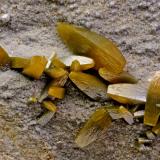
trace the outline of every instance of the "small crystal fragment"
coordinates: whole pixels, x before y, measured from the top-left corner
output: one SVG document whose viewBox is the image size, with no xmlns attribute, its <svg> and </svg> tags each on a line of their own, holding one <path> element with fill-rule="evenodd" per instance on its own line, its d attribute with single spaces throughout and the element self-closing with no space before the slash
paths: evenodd
<svg viewBox="0 0 160 160">
<path fill-rule="evenodd" d="M 144 117 L 144 110 L 141 110 L 134 112 L 134 118 L 139 118 Z"/>
<path fill-rule="evenodd" d="M 50 56 L 46 65 L 46 68 L 44 69 L 49 69 L 51 65 L 53 59 L 56 55 L 56 53 L 54 51 Z"/>
<path fill-rule="evenodd" d="M 63 87 L 67 81 L 68 77 L 68 73 L 63 76 L 59 78 L 52 80 L 50 84 L 49 83 L 50 88 L 52 86 Z"/>
<path fill-rule="evenodd" d="M 83 71 L 94 68 L 95 64 L 93 63 L 91 64 L 87 64 L 81 65 L 81 70 Z"/>
<path fill-rule="evenodd" d="M 151 149 L 143 144 L 141 144 L 137 142 L 135 144 L 135 148 L 140 152 L 145 152 L 150 150 Z"/>
<path fill-rule="evenodd" d="M 59 78 L 65 75 L 66 73 L 67 75 L 67 70 L 66 72 L 63 68 L 53 67 L 54 68 L 49 67 L 51 68 L 45 70 L 45 73 L 52 78 Z"/>
<path fill-rule="evenodd" d="M 126 122 L 131 125 L 132 124 L 134 123 L 133 116 L 125 107 L 121 106 L 119 107 L 119 111 L 121 115 Z"/>
<path fill-rule="evenodd" d="M 147 138 L 153 140 L 156 138 L 153 132 L 151 131 L 147 131 L 146 134 Z"/>
<path fill-rule="evenodd" d="M 28 102 L 30 104 L 38 103 L 37 102 L 37 98 L 33 96 L 31 97 L 29 97 Z"/>
<path fill-rule="evenodd" d="M 99 75 L 104 79 L 112 83 L 133 83 L 133 84 L 138 82 L 136 78 L 132 75 L 124 71 L 121 73 L 117 74 L 111 73 L 105 68 L 100 68 L 99 71 Z"/>
<path fill-rule="evenodd" d="M 141 144 L 145 144 L 152 143 L 152 140 L 150 139 L 148 139 L 141 137 L 138 138 L 138 143 Z"/>
<path fill-rule="evenodd" d="M 79 56 L 71 55 L 72 56 L 63 57 L 59 59 L 68 67 L 70 67 L 73 61 L 77 60 L 80 64 L 81 68 L 81 70 L 87 70 L 94 67 L 95 65 L 95 64 L 94 60 L 88 57 L 83 56 Z"/>
<path fill-rule="evenodd" d="M 41 75 L 42 75 L 44 70 L 45 70 L 45 65 L 46 67 L 47 62 L 46 58 L 43 56 L 33 56 L 31 59 L 29 64 L 24 68 L 23 73 L 24 74 L 30 77 L 37 79 L 39 79 Z"/>
<path fill-rule="evenodd" d="M 37 123 L 41 125 L 42 126 L 46 125 L 51 119 L 54 115 L 55 113 L 56 112 L 48 111 L 44 113 L 37 121 Z"/>
<path fill-rule="evenodd" d="M 112 118 L 113 119 L 119 119 L 123 118 L 127 123 L 131 125 L 132 124 L 134 123 L 133 116 L 126 108 L 122 106 L 118 107 L 112 106 L 107 107 L 105 108 L 109 111 L 108 112 Z"/>
<path fill-rule="evenodd" d="M 56 112 L 57 111 L 57 107 L 51 102 L 53 101 L 43 101 L 42 103 L 43 107 L 47 108 L 49 111 Z"/>
<path fill-rule="evenodd" d="M 38 99 L 39 102 L 42 102 L 46 97 L 47 99 L 48 93 L 48 91 L 50 87 L 54 86 L 63 87 L 67 81 L 68 77 L 68 74 L 65 75 L 59 78 L 53 80 L 48 84 L 45 86 L 39 98 Z M 53 97 L 52 98 L 53 100 Z"/>
<path fill-rule="evenodd" d="M 131 110 L 131 114 L 132 113 L 136 112 L 139 108 L 139 105 L 135 105 L 131 108 L 130 112 Z"/>
<path fill-rule="evenodd" d="M 158 122 L 157 125 L 152 128 L 152 130 L 156 135 L 160 135 L 160 122 Z"/>
<path fill-rule="evenodd" d="M 109 114 L 112 118 L 113 119 L 119 119 L 123 118 L 120 112 L 119 107 L 111 106 L 105 108 L 107 109 Z"/>
<path fill-rule="evenodd" d="M 52 59 L 51 66 L 52 67 L 56 67 L 65 69 L 66 67 L 66 66 L 59 58 L 55 57 Z"/>
<path fill-rule="evenodd" d="M 63 97 L 64 99 L 65 89 L 61 87 L 51 86 L 50 88 L 49 86 L 48 95 L 55 98 L 63 99 Z"/>
<path fill-rule="evenodd" d="M 30 60 L 26 58 L 18 57 L 13 57 L 9 58 L 11 59 L 11 68 L 18 69 L 22 69 L 26 67 L 30 62 Z"/>
<path fill-rule="evenodd" d="M 160 108 L 160 104 L 155 104 L 157 105 L 155 106 Z"/>
<path fill-rule="evenodd" d="M 74 60 L 71 65 L 70 70 L 70 71 L 74 71 L 77 72 L 81 71 L 81 66 L 79 62 L 80 61 Z"/>
</svg>

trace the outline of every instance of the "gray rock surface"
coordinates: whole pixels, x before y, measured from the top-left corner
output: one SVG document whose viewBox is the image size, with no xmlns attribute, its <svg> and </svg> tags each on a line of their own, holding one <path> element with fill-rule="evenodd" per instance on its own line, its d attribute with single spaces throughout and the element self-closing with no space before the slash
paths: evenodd
<svg viewBox="0 0 160 160">
<path fill-rule="evenodd" d="M 127 70 L 138 78 L 143 83 L 154 74 L 155 71 L 160 70 L 160 0 L 68 0 L 0 0 L 0 42 L 8 50 L 10 54 L 28 57 L 37 54 L 48 56 L 55 50 L 59 56 L 67 55 L 71 54 L 62 43 L 58 37 L 56 32 L 55 27 L 57 21 L 65 21 L 83 26 L 100 33 L 114 41 L 122 51 L 127 60 Z M 127 125 L 123 120 L 118 120 L 114 122 L 106 134 L 106 136 L 103 140 L 101 139 L 94 143 L 83 149 L 78 148 L 74 142 L 75 135 L 83 123 L 94 110 L 104 104 L 92 101 L 87 97 L 76 89 L 69 81 L 66 86 L 67 89 L 65 99 L 56 102 L 59 109 L 55 117 L 44 128 L 35 123 L 36 118 L 44 110 L 38 105 L 27 105 L 27 100 L 30 96 L 39 94 L 45 84 L 45 80 L 33 81 L 14 71 L 9 70 L 5 72 L 0 71 L 0 160 L 37 160 L 41 159 L 46 160 L 52 159 L 63 160 L 133 160 L 160 160 L 160 138 L 156 139 L 147 152 L 139 152 L 134 148 L 135 139 L 141 134 L 145 132 L 148 128 L 137 122 L 133 125 Z"/>
</svg>

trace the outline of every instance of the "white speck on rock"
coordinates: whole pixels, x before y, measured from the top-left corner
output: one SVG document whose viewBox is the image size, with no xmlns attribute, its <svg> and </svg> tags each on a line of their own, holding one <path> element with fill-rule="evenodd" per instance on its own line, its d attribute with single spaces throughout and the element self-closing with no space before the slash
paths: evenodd
<svg viewBox="0 0 160 160">
<path fill-rule="evenodd" d="M 10 15 L 8 14 L 1 14 L 0 17 L 0 25 L 4 25 L 9 22 L 10 18 Z"/>
</svg>

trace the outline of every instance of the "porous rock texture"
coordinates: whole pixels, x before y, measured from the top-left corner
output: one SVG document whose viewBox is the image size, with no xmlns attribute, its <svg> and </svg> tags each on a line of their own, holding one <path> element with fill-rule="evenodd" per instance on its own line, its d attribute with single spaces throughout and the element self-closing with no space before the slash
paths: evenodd
<svg viewBox="0 0 160 160">
<path fill-rule="evenodd" d="M 0 42 L 8 51 L 12 55 L 17 55 L 27 57 L 38 54 L 48 56 L 55 50 L 59 56 L 71 54 L 62 43 L 58 37 L 55 28 L 57 21 L 64 21 L 83 26 L 99 33 L 111 39 L 116 43 L 123 53 L 127 60 L 127 70 L 138 78 L 141 82 L 145 83 L 153 75 L 155 71 L 160 70 L 160 0 L 0 0 Z M 27 101 L 30 96 L 39 94 L 43 88 L 45 83 L 45 79 L 34 81 L 26 77 L 15 71 L 7 70 L 9 71 L 0 71 L 0 160 L 83 160 L 160 160 L 160 140 L 158 137 L 147 150 L 143 152 L 137 151 L 135 147 L 135 139 L 145 132 L 148 128 L 141 123 L 135 122 L 132 126 L 128 125 L 122 120 L 114 121 L 103 139 L 100 139 L 94 143 L 83 149 L 78 148 L 74 142 L 75 136 L 77 132 L 91 113 L 97 108 L 104 104 L 92 101 L 72 85 L 69 81 L 66 86 L 66 95 L 64 99 L 56 102 L 58 107 L 58 111 L 54 118 L 44 127 L 37 125 L 35 120 L 44 110 L 38 105 L 28 105 Z"/>
</svg>

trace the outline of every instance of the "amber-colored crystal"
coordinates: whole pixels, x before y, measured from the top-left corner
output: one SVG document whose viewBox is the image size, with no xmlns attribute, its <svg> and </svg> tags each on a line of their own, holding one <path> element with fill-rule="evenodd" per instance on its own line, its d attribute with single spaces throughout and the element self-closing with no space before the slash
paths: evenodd
<svg viewBox="0 0 160 160">
<path fill-rule="evenodd" d="M 56 112 L 57 108 L 52 102 L 53 101 L 43 101 L 42 103 L 43 107 L 47 108 L 49 111 Z"/>
<path fill-rule="evenodd" d="M 30 60 L 26 58 L 18 57 L 13 57 L 9 58 L 11 59 L 11 68 L 18 69 L 22 69 L 26 67 L 30 62 Z"/>
<path fill-rule="evenodd" d="M 69 47 L 73 52 L 77 54 L 82 55 L 93 58 L 95 62 L 95 68 L 98 69 L 102 67 L 104 67 L 109 71 L 113 73 L 118 73 L 122 72 L 124 67 L 126 63 L 125 59 L 120 51 L 113 42 L 106 38 L 94 32 L 93 32 L 81 27 L 79 27 L 65 23 L 58 23 L 57 29 L 59 34 L 62 39 Z"/>
<path fill-rule="evenodd" d="M 152 126 L 156 126 L 157 123 L 159 118 L 160 112 L 160 108 L 155 105 L 160 104 L 160 72 L 157 72 L 150 83 L 150 84 L 147 95 L 147 99 L 145 107 L 144 122 L 144 124 Z"/>
<path fill-rule="evenodd" d="M 65 89 L 61 87 L 51 86 L 50 88 L 49 86 L 48 95 L 56 98 L 63 99 L 64 98 L 65 90 Z"/>
<path fill-rule="evenodd" d="M 4 48 L 2 48 L 1 44 L 0 46 L 0 69 L 3 65 L 4 66 L 10 63 L 10 58 L 7 52 L 7 50 L 6 52 Z"/>
<path fill-rule="evenodd" d="M 141 85 L 137 84 L 130 84 L 122 83 L 120 84 L 113 84 L 108 86 L 108 88 L 107 95 L 116 101 L 120 103 L 127 104 L 142 104 L 146 102 L 146 99 L 147 89 Z"/>
<path fill-rule="evenodd" d="M 99 75 L 104 79 L 112 83 L 133 83 L 133 84 L 138 82 L 136 78 L 130 74 L 124 71 L 122 73 L 116 74 L 110 72 L 105 68 L 100 68 L 99 71 Z"/>
<path fill-rule="evenodd" d="M 46 58 L 43 56 L 33 56 L 31 59 L 29 64 L 24 68 L 23 73 L 24 74 L 30 77 L 37 79 L 39 79 L 41 75 L 42 75 L 44 70 L 45 70 L 45 65 L 46 67 L 47 62 Z"/>
<path fill-rule="evenodd" d="M 107 86 L 100 80 L 95 76 L 85 73 L 79 72 L 71 72 L 69 75 L 69 77 L 74 84 L 83 92 L 88 96 L 93 99 L 96 100 L 103 101 L 107 100 L 106 94 L 107 92 Z"/>
<path fill-rule="evenodd" d="M 99 139 L 104 136 L 108 128 L 111 124 L 112 120 L 106 108 L 104 107 L 105 108 L 101 108 L 94 112 L 84 126 L 80 131 L 76 138 L 75 142 L 76 142 L 79 147 L 84 147 L 88 145 L 97 139 Z"/>
</svg>

